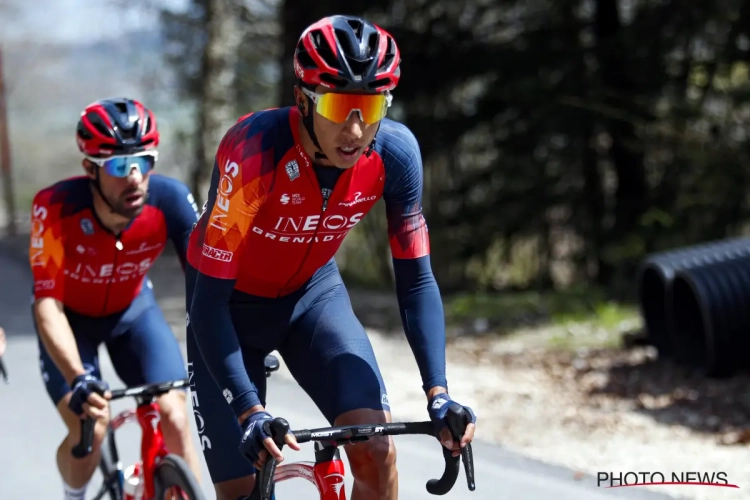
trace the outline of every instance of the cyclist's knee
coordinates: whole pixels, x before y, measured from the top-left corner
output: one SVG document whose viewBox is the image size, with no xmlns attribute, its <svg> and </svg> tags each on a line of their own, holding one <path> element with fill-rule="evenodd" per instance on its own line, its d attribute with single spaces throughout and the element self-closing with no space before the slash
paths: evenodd
<svg viewBox="0 0 750 500">
<path fill-rule="evenodd" d="M 371 439 L 367 442 L 347 447 L 346 450 L 353 476 L 357 479 L 361 479 L 366 481 L 368 477 L 382 477 L 389 474 L 395 470 L 396 460 L 396 450 L 392 438 L 388 437 L 377 437 Z"/>
<path fill-rule="evenodd" d="M 366 442 L 355 445 L 345 446 L 353 476 L 357 479 L 367 483 L 395 475 L 396 466 L 396 449 L 392 437 L 375 437 Z M 347 412 L 339 416 L 333 425 L 348 425 L 386 423 L 391 421 L 390 413 L 378 410 L 368 409 L 360 409 Z"/>
<path fill-rule="evenodd" d="M 165 432 L 176 432 L 182 434 L 189 433 L 189 428 L 186 397 L 186 392 L 181 390 L 173 390 L 161 396 L 158 400 L 162 425 Z"/>
</svg>

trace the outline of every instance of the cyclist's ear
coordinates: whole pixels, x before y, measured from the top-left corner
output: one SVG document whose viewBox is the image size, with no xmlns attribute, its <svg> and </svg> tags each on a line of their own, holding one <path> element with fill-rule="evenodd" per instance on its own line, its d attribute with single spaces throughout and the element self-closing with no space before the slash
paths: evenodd
<svg viewBox="0 0 750 500">
<path fill-rule="evenodd" d="M 298 85 L 294 85 L 294 95 L 297 107 L 302 115 L 305 116 L 307 115 L 307 100 L 305 94 L 303 93 Z"/>
<path fill-rule="evenodd" d="M 89 177 L 93 179 L 96 177 L 96 171 L 97 165 L 96 165 L 89 160 L 84 158 L 82 161 L 82 166 L 84 170 Z"/>
</svg>

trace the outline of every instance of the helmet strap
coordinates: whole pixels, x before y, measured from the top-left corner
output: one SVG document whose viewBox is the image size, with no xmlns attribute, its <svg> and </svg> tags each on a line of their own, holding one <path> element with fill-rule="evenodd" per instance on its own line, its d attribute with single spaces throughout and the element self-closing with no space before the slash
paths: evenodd
<svg viewBox="0 0 750 500">
<path fill-rule="evenodd" d="M 313 103 L 311 98 L 309 96 L 305 95 L 308 111 L 306 115 L 302 109 L 302 122 L 313 144 L 318 150 L 314 153 L 315 159 L 326 159 L 327 157 L 322 151 L 322 149 L 318 141 L 314 130 Z"/>
<path fill-rule="evenodd" d="M 109 208 L 112 213 L 117 213 L 113 205 L 109 201 L 102 191 L 100 184 L 100 180 L 99 167 L 94 169 L 95 173 L 95 178 L 90 180 L 91 185 L 95 188 L 100 197 Z"/>
<path fill-rule="evenodd" d="M 366 158 L 369 158 L 374 149 L 376 142 L 377 133 L 378 133 L 382 121 L 378 123 L 378 127 L 371 143 L 367 148 L 364 153 Z"/>
</svg>

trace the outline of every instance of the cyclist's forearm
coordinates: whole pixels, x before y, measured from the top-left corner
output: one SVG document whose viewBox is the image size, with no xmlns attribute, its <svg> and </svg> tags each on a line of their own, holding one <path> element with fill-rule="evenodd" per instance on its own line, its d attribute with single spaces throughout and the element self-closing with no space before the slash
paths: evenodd
<svg viewBox="0 0 750 500">
<path fill-rule="evenodd" d="M 424 392 L 434 389 L 447 387 L 446 375 L 445 338 L 445 323 L 441 296 L 430 266 L 429 256 L 412 259 L 393 259 L 398 300 L 403 324 L 407 339 L 414 354 L 422 378 Z"/>
<path fill-rule="evenodd" d="M 43 298 L 35 302 L 33 309 L 40 338 L 47 352 L 67 382 L 71 384 L 74 378 L 85 373 L 74 335 L 60 302 L 51 298 Z"/>
<path fill-rule="evenodd" d="M 247 374 L 239 342 L 230 313 L 229 302 L 234 286 L 234 281 L 214 278 L 199 273 L 195 286 L 190 312 L 190 319 L 194 336 L 202 357 L 212 377 L 221 390 L 238 419 L 248 410 L 255 406 L 261 405 L 257 389 Z"/>
</svg>

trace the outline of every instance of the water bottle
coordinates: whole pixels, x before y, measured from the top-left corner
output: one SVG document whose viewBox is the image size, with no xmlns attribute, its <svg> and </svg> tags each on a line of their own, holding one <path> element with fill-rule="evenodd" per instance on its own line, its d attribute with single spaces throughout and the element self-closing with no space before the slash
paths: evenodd
<svg viewBox="0 0 750 500">
<path fill-rule="evenodd" d="M 142 463 L 138 462 L 135 464 L 127 467 L 124 472 L 123 495 L 123 500 L 143 500 L 143 478 L 141 464 Z"/>
</svg>

